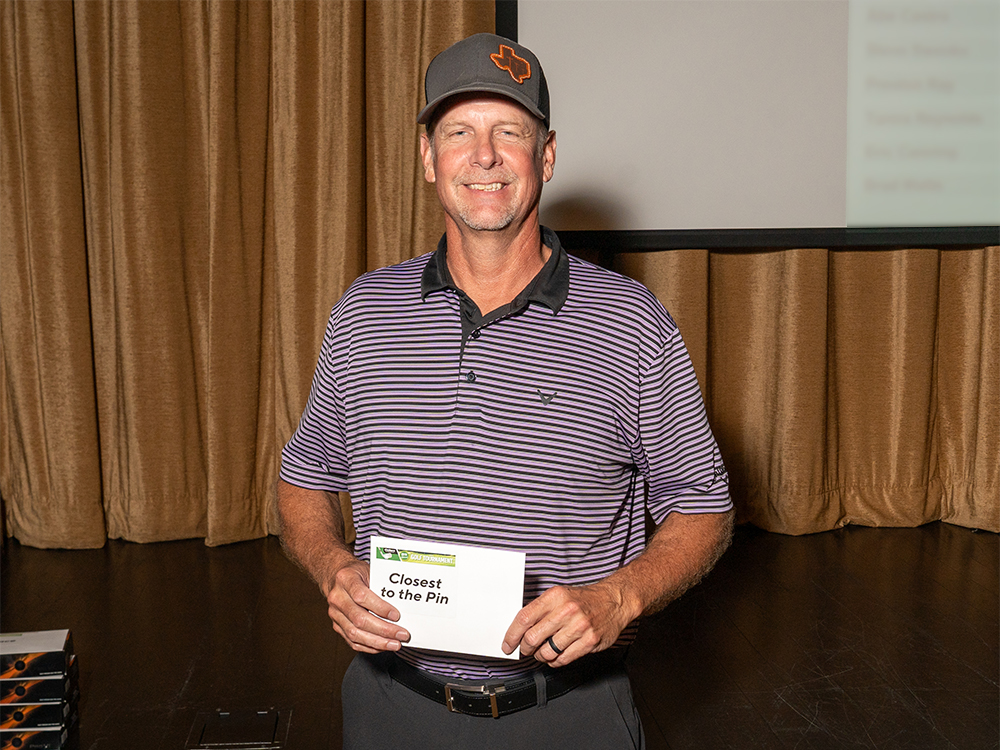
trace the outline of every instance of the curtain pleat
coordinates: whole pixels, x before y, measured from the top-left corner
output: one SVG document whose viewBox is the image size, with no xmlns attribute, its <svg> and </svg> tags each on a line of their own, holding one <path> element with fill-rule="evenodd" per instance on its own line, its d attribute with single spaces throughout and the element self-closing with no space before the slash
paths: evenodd
<svg viewBox="0 0 1000 750">
<path fill-rule="evenodd" d="M 945 253 L 941 255 L 936 370 L 937 397 L 934 424 L 936 469 L 934 491 L 941 494 L 942 520 L 964 526 L 997 531 L 1000 524 L 1000 391 L 1000 248 L 994 247 L 986 251 Z"/>
<path fill-rule="evenodd" d="M 73 7 L 63 2 L 0 4 L 0 171 L 3 177 L 0 193 L 0 423 L 0 488 L 7 514 L 7 529 L 27 544 L 47 548 L 74 540 L 73 546 L 100 547 L 104 537 L 99 443 L 83 194 L 80 176 L 81 151 L 77 115 L 77 85 L 73 44 Z"/>
<path fill-rule="evenodd" d="M 268 506 L 274 480 L 275 448 L 270 436 L 274 434 L 274 361 L 263 356 L 264 341 L 270 338 L 274 309 L 272 274 L 274 249 L 265 239 L 267 156 L 271 54 L 271 5 L 261 2 L 242 3 L 210 3 L 208 16 L 209 84 L 205 108 L 208 114 L 209 231 L 207 377 L 205 386 L 207 517 L 206 536 L 213 545 L 266 535 Z"/>
<path fill-rule="evenodd" d="M 1 0 L 0 5 L 0 222 L 0 490 L 9 534 L 38 547 L 96 547 L 108 536 L 140 542 L 202 536 L 212 546 L 278 531 L 272 494 L 280 452 L 302 412 L 329 310 L 360 273 L 431 251 L 444 227 L 434 191 L 422 178 L 414 119 L 421 103 L 421 73 L 435 53 L 472 32 L 493 30 L 493 2 L 462 0 L 159 2 L 136 0 Z M 1000 248 L 878 251 L 787 249 L 750 253 L 700 250 L 620 254 L 616 267 L 650 286 L 681 324 L 727 464 L 742 519 L 781 533 L 809 533 L 848 524 L 913 525 L 936 519 L 999 531 Z"/>
</svg>

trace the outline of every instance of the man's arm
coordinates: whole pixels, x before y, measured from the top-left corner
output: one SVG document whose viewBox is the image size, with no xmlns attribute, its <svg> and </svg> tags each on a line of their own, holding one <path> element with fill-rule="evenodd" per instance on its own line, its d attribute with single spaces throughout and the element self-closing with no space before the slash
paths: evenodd
<svg viewBox="0 0 1000 750">
<path fill-rule="evenodd" d="M 606 578 L 591 585 L 574 587 L 558 586 L 549 589 L 519 612 L 505 635 L 503 649 L 508 654 L 520 645 L 522 655 L 530 655 L 552 666 L 563 666 L 589 653 L 606 649 L 613 645 L 624 628 L 638 616 L 658 611 L 677 598 L 709 572 L 728 546 L 732 536 L 734 512 L 706 513 L 687 515 L 672 511 L 659 526 L 641 555 Z M 558 655 L 546 641 L 551 637 L 562 653 Z"/>
<path fill-rule="evenodd" d="M 282 544 L 289 556 L 306 571 L 319 586 L 328 602 L 328 612 L 334 628 L 354 650 L 369 653 L 400 649 L 402 641 L 408 640 L 409 632 L 393 623 L 399 620 L 400 612 L 369 590 L 369 565 L 356 557 L 345 542 L 343 517 L 338 496 L 332 493 L 305 489 L 287 483 L 279 479 L 277 488 L 278 510 L 282 528 L 281 535 Z"/>
</svg>

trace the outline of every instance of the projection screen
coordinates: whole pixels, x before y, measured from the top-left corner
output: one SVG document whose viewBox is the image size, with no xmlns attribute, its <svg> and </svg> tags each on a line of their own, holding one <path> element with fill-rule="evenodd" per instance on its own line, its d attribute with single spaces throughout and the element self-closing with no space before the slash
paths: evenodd
<svg viewBox="0 0 1000 750">
<path fill-rule="evenodd" d="M 558 149 L 555 176 L 543 193 L 542 222 L 559 230 L 609 230 L 645 233 L 738 232 L 770 242 L 776 230 L 793 236 L 896 241 L 911 235 L 933 242 L 992 241 L 1000 221 L 1000 0 L 518 0 L 514 9 L 516 38 L 540 56 L 549 84 Z"/>
</svg>

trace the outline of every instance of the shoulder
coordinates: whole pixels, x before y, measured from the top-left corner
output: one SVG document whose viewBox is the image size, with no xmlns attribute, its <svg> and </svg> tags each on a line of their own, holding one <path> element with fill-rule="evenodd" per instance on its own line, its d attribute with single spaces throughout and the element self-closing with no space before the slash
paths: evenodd
<svg viewBox="0 0 1000 750">
<path fill-rule="evenodd" d="M 611 324 L 618 328 L 632 328 L 658 338 L 666 339 L 674 335 L 677 329 L 676 323 L 656 296 L 644 285 L 636 280 L 570 255 L 570 287 L 567 303 L 569 311 L 576 311 L 601 322 Z"/>
<path fill-rule="evenodd" d="M 350 286 L 333 309 L 333 318 L 360 313 L 373 313 L 383 308 L 391 308 L 409 300 L 419 300 L 420 294 L 421 275 L 432 253 L 427 253 L 398 264 L 369 271 L 356 279 Z"/>
<path fill-rule="evenodd" d="M 415 291 L 419 294 L 421 276 L 429 260 L 433 253 L 427 253 L 394 265 L 380 268 L 367 272 L 356 279 L 347 290 L 344 297 L 363 297 L 371 295 L 377 296 L 400 291 Z"/>
<path fill-rule="evenodd" d="M 354 280 L 333 307 L 328 319 L 323 341 L 323 349 L 330 351 L 347 344 L 357 333 L 377 327 L 386 321 L 419 307 L 421 296 L 421 274 L 432 254 L 428 253 L 395 265 L 380 268 L 366 273 Z"/>
</svg>

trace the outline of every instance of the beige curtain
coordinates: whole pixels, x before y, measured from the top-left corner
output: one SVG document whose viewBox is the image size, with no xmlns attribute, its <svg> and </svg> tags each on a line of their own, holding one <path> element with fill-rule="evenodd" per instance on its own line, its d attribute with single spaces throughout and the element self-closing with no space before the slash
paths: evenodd
<svg viewBox="0 0 1000 750">
<path fill-rule="evenodd" d="M 0 488 L 8 533 L 35 547 L 96 547 L 109 536 L 138 542 L 202 536 L 213 546 L 276 531 L 271 496 L 279 452 L 299 419 L 329 308 L 358 274 L 432 249 L 443 226 L 435 198 L 418 170 L 416 125 L 422 70 L 436 52 L 469 33 L 493 29 L 493 3 L 463 0 L 148 2 L 144 0 L 1 0 L 0 7 Z M 772 530 L 802 534 L 846 524 L 913 525 L 936 519 L 998 531 L 1000 249 L 995 248 L 881 251 L 786 249 L 751 254 L 697 250 L 619 255 L 616 267 L 650 285 L 679 320 L 694 359 L 731 475 L 741 518 Z"/>
<path fill-rule="evenodd" d="M 0 338 L 0 485 L 8 534 L 39 547 L 98 547 L 107 537 L 146 541 L 204 536 L 213 546 L 275 531 L 271 494 L 280 450 L 302 411 L 328 310 L 359 273 L 431 250 L 444 226 L 418 170 L 417 125 L 423 69 L 436 52 L 470 33 L 493 30 L 494 3 L 463 0 L 148 2 L 142 0 L 4 1 L 0 6 L 0 130 L 2 152 Z"/>
<path fill-rule="evenodd" d="M 853 524 L 872 526 L 915 526 L 935 519 L 996 532 L 1000 527 L 1000 247 L 968 249 L 841 250 L 791 249 L 754 253 L 695 250 L 619 255 L 619 271 L 643 280 L 669 308 L 680 325 L 706 394 L 712 423 L 727 463 L 741 519 L 773 531 L 801 534 Z"/>
</svg>

